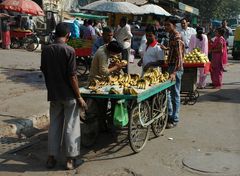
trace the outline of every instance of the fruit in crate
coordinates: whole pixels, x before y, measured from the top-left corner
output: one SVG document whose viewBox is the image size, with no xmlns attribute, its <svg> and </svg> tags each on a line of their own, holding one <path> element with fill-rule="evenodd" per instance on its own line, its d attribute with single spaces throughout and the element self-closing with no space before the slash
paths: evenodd
<svg viewBox="0 0 240 176">
<path fill-rule="evenodd" d="M 184 60 L 185 63 L 205 63 L 209 62 L 209 60 L 207 56 L 198 49 L 197 48 L 195 49 L 191 52 L 189 52 L 189 53 L 185 55 Z"/>
</svg>

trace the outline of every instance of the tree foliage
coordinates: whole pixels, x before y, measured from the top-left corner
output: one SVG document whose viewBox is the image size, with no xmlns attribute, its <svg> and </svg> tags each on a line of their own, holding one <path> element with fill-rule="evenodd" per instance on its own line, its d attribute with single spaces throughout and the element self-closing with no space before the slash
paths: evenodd
<svg viewBox="0 0 240 176">
<path fill-rule="evenodd" d="M 225 19 L 235 17 L 240 14 L 240 1 L 238 0 L 179 0 L 182 2 L 189 5 L 199 9 L 200 15 L 202 18 L 209 19 Z"/>
</svg>

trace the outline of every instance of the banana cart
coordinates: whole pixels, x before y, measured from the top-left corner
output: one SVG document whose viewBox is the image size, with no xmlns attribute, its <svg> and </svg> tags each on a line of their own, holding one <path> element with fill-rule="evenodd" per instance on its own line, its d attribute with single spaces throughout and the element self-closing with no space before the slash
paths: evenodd
<svg viewBox="0 0 240 176">
<path fill-rule="evenodd" d="M 197 84 L 198 68 L 205 68 L 205 73 L 208 73 L 210 68 L 210 63 L 184 63 L 184 72 L 182 77 L 181 86 L 181 99 L 184 105 L 185 104 L 194 105 L 199 97 L 199 93 L 197 89 Z"/>
<path fill-rule="evenodd" d="M 163 132 L 166 126 L 168 118 L 167 97 L 167 89 L 171 86 L 176 82 L 166 81 L 167 82 L 157 84 L 139 92 L 137 95 L 112 94 L 104 94 L 90 93 L 86 88 L 80 88 L 81 93 L 82 97 L 89 98 L 104 99 L 108 99 L 123 100 L 127 101 L 126 105 L 128 110 L 129 117 L 128 128 L 128 137 L 131 148 L 135 153 L 139 152 L 143 149 L 147 142 L 149 134 L 150 128 L 151 128 L 156 137 L 160 136 Z"/>
</svg>

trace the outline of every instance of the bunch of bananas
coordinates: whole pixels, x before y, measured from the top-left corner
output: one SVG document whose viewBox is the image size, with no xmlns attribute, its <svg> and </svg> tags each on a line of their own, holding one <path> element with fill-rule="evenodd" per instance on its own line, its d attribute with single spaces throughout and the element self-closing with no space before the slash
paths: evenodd
<svg viewBox="0 0 240 176">
<path fill-rule="evenodd" d="M 112 88 L 109 90 L 109 94 L 121 94 L 121 92 L 120 92 L 114 88 Z"/>
<path fill-rule="evenodd" d="M 122 60 L 120 56 L 121 55 L 114 55 L 110 57 L 110 61 L 112 64 L 116 64 L 117 62 L 117 64 L 121 63 L 125 65 L 127 65 L 128 61 L 127 63 L 127 60 Z"/>
<path fill-rule="evenodd" d="M 158 77 L 159 81 L 159 83 L 166 82 L 169 78 L 169 74 L 170 73 L 166 72 L 165 73 L 161 75 Z"/>
<path fill-rule="evenodd" d="M 120 63 L 121 61 L 121 59 L 119 55 L 114 55 L 110 57 L 110 62 L 113 63 Z"/>
<path fill-rule="evenodd" d="M 113 75 L 108 76 L 109 80 L 109 84 L 112 85 L 119 85 L 118 82 L 119 79 L 121 75 L 115 74 Z"/>
<path fill-rule="evenodd" d="M 100 85 L 98 80 L 96 79 L 94 79 L 90 81 L 88 87 L 88 88 L 92 90 L 96 90 L 99 86 Z"/>
<path fill-rule="evenodd" d="M 159 70 L 159 68 L 149 68 L 144 74 L 143 76 L 157 77 L 158 77 L 162 74 Z"/>
<path fill-rule="evenodd" d="M 159 77 L 163 76 L 162 75 L 162 74 L 159 70 L 158 68 L 150 68 L 144 73 L 143 78 L 149 81 L 150 82 L 150 86 L 151 85 L 159 83 Z"/>
<path fill-rule="evenodd" d="M 109 85 L 109 80 L 110 82 L 109 77 L 102 77 L 100 78 L 99 78 L 98 82 L 99 80 L 99 86 L 102 87 L 108 85 Z"/>
<path fill-rule="evenodd" d="M 137 95 L 138 93 L 134 88 L 130 87 L 124 87 L 123 90 L 123 94 L 130 95 Z"/>
<path fill-rule="evenodd" d="M 140 89 L 146 89 L 149 85 L 149 83 L 146 79 L 142 78 L 143 79 L 139 79 L 137 82 L 137 88 Z"/>
<path fill-rule="evenodd" d="M 130 74 L 131 79 L 129 83 L 131 86 L 136 86 L 137 85 L 137 81 L 140 79 L 140 75 L 138 74 Z"/>
<path fill-rule="evenodd" d="M 119 77 L 118 82 L 120 85 L 129 84 L 129 83 L 131 80 L 131 76 L 129 74 L 125 73 L 123 75 Z M 125 86 L 123 87 L 127 87 L 129 86 Z"/>
</svg>

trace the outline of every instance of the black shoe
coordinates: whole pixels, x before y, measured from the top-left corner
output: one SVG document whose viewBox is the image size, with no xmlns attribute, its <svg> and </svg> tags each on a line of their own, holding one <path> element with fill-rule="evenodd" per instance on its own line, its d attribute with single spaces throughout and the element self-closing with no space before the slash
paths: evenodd
<svg viewBox="0 0 240 176">
<path fill-rule="evenodd" d="M 175 122 L 168 122 L 166 126 L 166 129 L 170 129 L 176 127 L 177 125 L 177 123 Z"/>
<path fill-rule="evenodd" d="M 49 157 L 46 163 L 46 167 L 49 169 L 51 169 L 55 167 L 57 161 L 53 158 Z"/>
<path fill-rule="evenodd" d="M 223 72 L 227 72 L 227 70 L 223 69 Z"/>
</svg>

